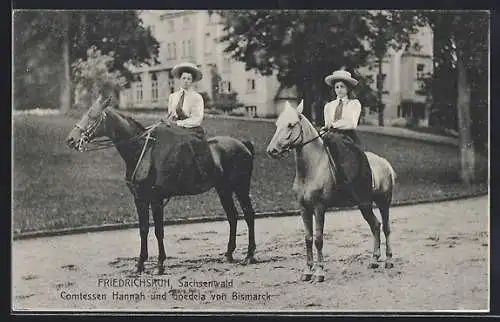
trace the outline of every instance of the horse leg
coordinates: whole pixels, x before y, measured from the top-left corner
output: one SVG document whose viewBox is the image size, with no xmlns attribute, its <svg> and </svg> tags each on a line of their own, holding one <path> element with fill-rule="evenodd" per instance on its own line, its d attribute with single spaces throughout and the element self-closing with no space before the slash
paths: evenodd
<svg viewBox="0 0 500 322">
<path fill-rule="evenodd" d="M 301 281 L 307 281 L 311 280 L 313 272 L 312 267 L 313 269 L 313 253 L 312 249 L 313 239 L 313 209 L 308 205 L 302 205 L 301 215 L 303 220 L 305 231 L 305 236 L 306 252 L 307 258 L 306 265 L 307 265 L 301 277 Z"/>
<path fill-rule="evenodd" d="M 248 248 L 246 257 L 243 263 L 245 265 L 249 264 L 253 264 L 257 262 L 254 257 L 254 253 L 256 248 L 254 226 L 255 228 L 255 213 L 249 194 L 248 190 L 244 192 L 237 192 L 236 195 L 241 207 L 244 214 L 244 218 L 248 227 Z"/>
<path fill-rule="evenodd" d="M 140 247 L 140 252 L 139 259 L 137 267 L 137 273 L 142 273 L 144 270 L 144 264 L 148 257 L 148 247 L 147 243 L 149 228 L 149 201 L 141 199 L 135 199 L 135 204 L 138 215 L 139 222 L 140 242 L 141 246 Z"/>
<path fill-rule="evenodd" d="M 391 231 L 390 227 L 389 212 L 390 205 L 391 203 L 392 195 L 387 195 L 389 196 L 384 196 L 379 198 L 376 202 L 379 208 L 381 215 L 383 230 L 385 236 L 386 242 L 386 255 L 385 268 L 392 268 L 394 265 L 392 261 L 392 249 L 390 243 L 390 235 Z"/>
<path fill-rule="evenodd" d="M 324 222 L 325 216 L 325 208 L 323 204 L 318 204 L 314 206 L 315 212 L 315 233 L 314 242 L 316 247 L 317 253 L 317 261 L 315 266 L 314 275 L 314 280 L 317 282 L 324 282 L 324 261 L 322 249 L 323 249 Z"/>
<path fill-rule="evenodd" d="M 217 192 L 224 210 L 227 216 L 230 228 L 229 239 L 225 255 L 228 262 L 233 262 L 233 253 L 236 247 L 236 243 L 237 221 L 238 213 L 233 200 L 232 193 L 229 189 L 217 188 Z"/>
<path fill-rule="evenodd" d="M 155 235 L 157 240 L 158 246 L 158 257 L 156 273 L 158 275 L 163 275 L 165 270 L 164 267 L 164 262 L 166 258 L 166 254 L 164 246 L 164 217 L 163 210 L 165 205 L 162 198 L 155 198 L 151 205 L 154 222 L 155 230 Z"/>
<path fill-rule="evenodd" d="M 369 268 L 376 268 L 379 266 L 378 261 L 381 255 L 380 250 L 380 226 L 381 224 L 373 212 L 372 205 L 368 205 L 362 206 L 359 207 L 364 218 L 368 223 L 370 227 L 374 240 L 374 244 L 372 261 L 369 265 Z"/>
</svg>

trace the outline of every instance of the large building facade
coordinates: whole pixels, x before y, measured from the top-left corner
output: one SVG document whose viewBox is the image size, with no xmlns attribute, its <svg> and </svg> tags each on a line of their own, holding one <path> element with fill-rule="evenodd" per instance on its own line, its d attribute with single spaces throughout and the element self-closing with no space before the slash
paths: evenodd
<svg viewBox="0 0 500 322">
<path fill-rule="evenodd" d="M 210 15 L 207 11 L 184 10 L 180 11 L 170 10 L 166 11 L 149 11 L 141 13 L 141 17 L 146 25 L 150 26 L 153 34 L 160 44 L 159 57 L 160 64 L 155 66 L 144 66 L 140 68 L 130 68 L 136 77 L 129 88 L 124 90 L 120 93 L 120 108 L 143 108 L 166 107 L 168 95 L 177 89 L 177 81 L 171 75 L 172 67 L 181 62 L 191 62 L 197 65 L 202 71 L 204 76 L 202 80 L 195 85 L 198 92 L 206 93 L 209 98 L 213 98 L 214 79 L 211 75 L 215 72 L 218 76 L 217 92 L 236 92 L 238 101 L 244 105 L 243 110 L 251 114 L 265 117 L 276 115 L 276 107 L 275 98 L 280 84 L 275 77 L 264 77 L 254 71 L 245 71 L 244 63 L 235 61 L 223 53 L 224 45 L 217 40 L 222 36 L 223 28 L 215 14 Z"/>
<path fill-rule="evenodd" d="M 140 68 L 130 68 L 136 77 L 130 87 L 120 92 L 120 108 L 157 108 L 166 107 L 168 96 L 179 87 L 170 72 L 177 63 L 188 61 L 197 64 L 204 74 L 203 79 L 196 84 L 196 90 L 212 98 L 215 84 L 218 92 L 236 92 L 238 101 L 244 105 L 243 112 L 261 117 L 273 117 L 280 113 L 285 100 L 299 101 L 293 89 L 283 89 L 275 76 L 263 76 L 254 71 L 246 71 L 244 63 L 233 60 L 223 52 L 225 45 L 217 40 L 223 35 L 223 27 L 219 22 L 219 17 L 206 11 L 190 10 L 165 10 L 161 11 L 142 11 L 141 16 L 146 26 L 150 26 L 153 34 L 160 44 L 159 57 L 160 64 L 155 66 L 144 66 Z M 412 36 L 422 46 L 419 51 L 407 50 L 396 52 L 389 52 L 382 68 L 385 75 L 383 101 L 386 105 L 385 118 L 408 117 L 411 113 L 402 109 L 402 102 L 420 102 L 425 103 L 426 97 L 420 93 L 423 75 L 432 72 L 432 35 L 429 29 L 424 29 L 418 34 Z M 378 69 L 373 67 L 366 67 L 357 71 L 364 75 L 372 75 L 375 80 Z M 218 76 L 216 85 L 212 76 L 214 71 Z M 376 88 L 375 81 L 372 86 Z"/>
<path fill-rule="evenodd" d="M 371 85 L 373 90 L 377 90 L 377 82 L 382 82 L 383 92 L 382 97 L 382 101 L 385 106 L 384 115 L 385 119 L 406 118 L 410 118 L 414 117 L 424 122 L 428 121 L 430 103 L 429 98 L 425 91 L 425 81 L 429 76 L 433 74 L 433 39 L 431 27 L 421 27 L 418 33 L 411 35 L 410 40 L 410 44 L 407 48 L 397 51 L 390 48 L 382 64 L 382 73 L 384 77 L 377 79 L 378 69 L 377 63 L 374 60 L 371 65 L 359 69 L 358 72 L 365 76 L 370 76 L 374 81 Z"/>
</svg>

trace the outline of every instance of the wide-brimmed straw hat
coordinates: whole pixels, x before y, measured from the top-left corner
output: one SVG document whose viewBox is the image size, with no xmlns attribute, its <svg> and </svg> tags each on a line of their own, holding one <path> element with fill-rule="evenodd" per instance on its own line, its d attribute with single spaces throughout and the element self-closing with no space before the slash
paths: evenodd
<svg viewBox="0 0 500 322">
<path fill-rule="evenodd" d="M 180 78 L 183 72 L 188 72 L 192 74 L 193 76 L 193 82 L 197 82 L 203 78 L 203 75 L 201 71 L 197 66 L 193 64 L 188 62 L 184 62 L 184 63 L 177 64 L 177 65 L 173 67 L 172 72 L 173 77 L 176 78 Z"/>
<path fill-rule="evenodd" d="M 359 82 L 351 76 L 351 73 L 344 70 L 338 70 L 336 71 L 335 71 L 331 74 L 325 77 L 325 83 L 329 85 L 329 86 L 333 86 L 335 81 L 343 81 L 352 86 L 356 86 Z"/>
</svg>

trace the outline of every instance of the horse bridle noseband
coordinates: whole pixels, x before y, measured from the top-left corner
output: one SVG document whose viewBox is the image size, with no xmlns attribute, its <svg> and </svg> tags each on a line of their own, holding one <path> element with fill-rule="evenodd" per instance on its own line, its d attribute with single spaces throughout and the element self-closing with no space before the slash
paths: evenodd
<svg viewBox="0 0 500 322">
<path fill-rule="evenodd" d="M 305 142 L 304 141 L 304 132 L 303 128 L 300 124 L 301 119 L 303 115 L 299 115 L 299 121 L 292 125 L 291 129 L 294 129 L 298 124 L 300 129 L 300 134 L 291 142 L 285 146 L 285 147 L 280 154 L 286 153 L 287 152 L 295 148 L 301 148 L 306 145 L 323 136 L 323 135 L 329 131 L 325 131 L 321 133 L 319 132 L 318 131 L 318 135 L 309 140 Z"/>
<path fill-rule="evenodd" d="M 82 131 L 81 136 L 77 144 L 77 149 L 82 152 L 85 151 L 92 151 L 104 149 L 111 148 L 116 145 L 133 142 L 149 134 L 154 127 L 147 128 L 144 132 L 127 139 L 116 142 L 114 142 L 110 139 L 105 138 L 100 140 L 92 140 L 94 136 L 97 129 L 106 118 L 107 114 L 105 111 L 107 102 L 109 102 L 109 98 L 105 100 L 103 109 L 101 110 L 97 119 L 86 127 L 84 127 L 77 122 L 74 126 Z M 91 148 L 86 148 L 86 144 L 92 143 L 96 146 Z M 106 126 L 106 123 L 103 124 Z"/>
<path fill-rule="evenodd" d="M 86 127 L 83 127 L 80 123 L 80 122 L 75 124 L 74 126 L 82 131 L 80 140 L 78 141 L 77 146 L 77 147 L 79 151 L 83 151 L 84 149 L 84 145 L 90 142 L 94 135 L 97 129 L 107 116 L 106 112 L 103 110 L 99 113 L 99 117 L 94 121 Z"/>
</svg>

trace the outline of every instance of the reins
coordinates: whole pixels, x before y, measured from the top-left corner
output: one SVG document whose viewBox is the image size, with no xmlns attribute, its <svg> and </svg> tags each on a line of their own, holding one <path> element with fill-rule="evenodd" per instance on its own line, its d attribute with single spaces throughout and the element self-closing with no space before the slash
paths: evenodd
<svg viewBox="0 0 500 322">
<path fill-rule="evenodd" d="M 77 123 L 73 126 L 78 128 L 83 131 L 80 141 L 86 143 L 82 151 L 83 152 L 102 150 L 112 148 L 118 145 L 135 142 L 147 136 L 147 139 L 155 139 L 150 137 L 150 134 L 153 129 L 161 123 L 159 122 L 154 124 L 146 128 L 142 133 L 134 135 L 130 138 L 117 141 L 114 142 L 112 139 L 108 138 L 94 139 L 90 141 L 87 141 L 89 136 L 96 130 L 99 125 L 103 122 L 107 115 L 105 111 L 102 111 L 102 113 L 98 120 L 97 120 L 86 128 L 84 128 Z M 88 145 L 93 145 L 89 147 Z"/>
<path fill-rule="evenodd" d="M 299 134 L 295 140 L 284 149 L 283 148 L 282 154 L 296 148 L 301 148 L 310 143 L 318 139 L 323 137 L 329 130 L 317 131 L 318 135 L 304 142 L 303 139 L 304 135 L 304 131 L 301 124 L 300 125 L 300 120 L 294 124 L 294 127 L 299 125 L 300 129 L 300 136 Z M 333 159 L 330 151 L 327 145 L 323 145 L 329 161 L 329 169 L 333 178 L 335 178 L 335 172 L 338 170 Z M 302 141 L 298 144 L 296 144 L 299 140 Z"/>
<path fill-rule="evenodd" d="M 115 147 L 115 146 L 127 143 L 131 143 L 137 141 L 142 138 L 146 137 L 151 131 L 153 129 L 146 129 L 145 131 L 132 137 L 128 139 L 125 139 L 114 142 L 110 139 L 99 139 L 93 140 L 87 143 L 93 145 L 93 146 L 89 148 L 85 148 L 84 152 L 93 151 L 107 149 Z"/>
<path fill-rule="evenodd" d="M 303 139 L 304 135 L 304 131 L 302 127 L 302 125 L 300 125 L 300 121 L 296 123 L 295 122 L 294 127 L 298 125 L 299 125 L 300 131 L 300 136 L 299 134 L 295 140 L 284 149 L 282 153 L 284 153 L 289 151 L 295 148 L 301 148 L 306 145 L 318 139 L 318 138 L 322 138 L 324 134 L 325 134 L 329 131 L 325 130 L 322 132 L 317 130 L 318 134 L 318 135 L 304 142 Z M 300 139 L 300 143 L 296 144 Z"/>
</svg>

